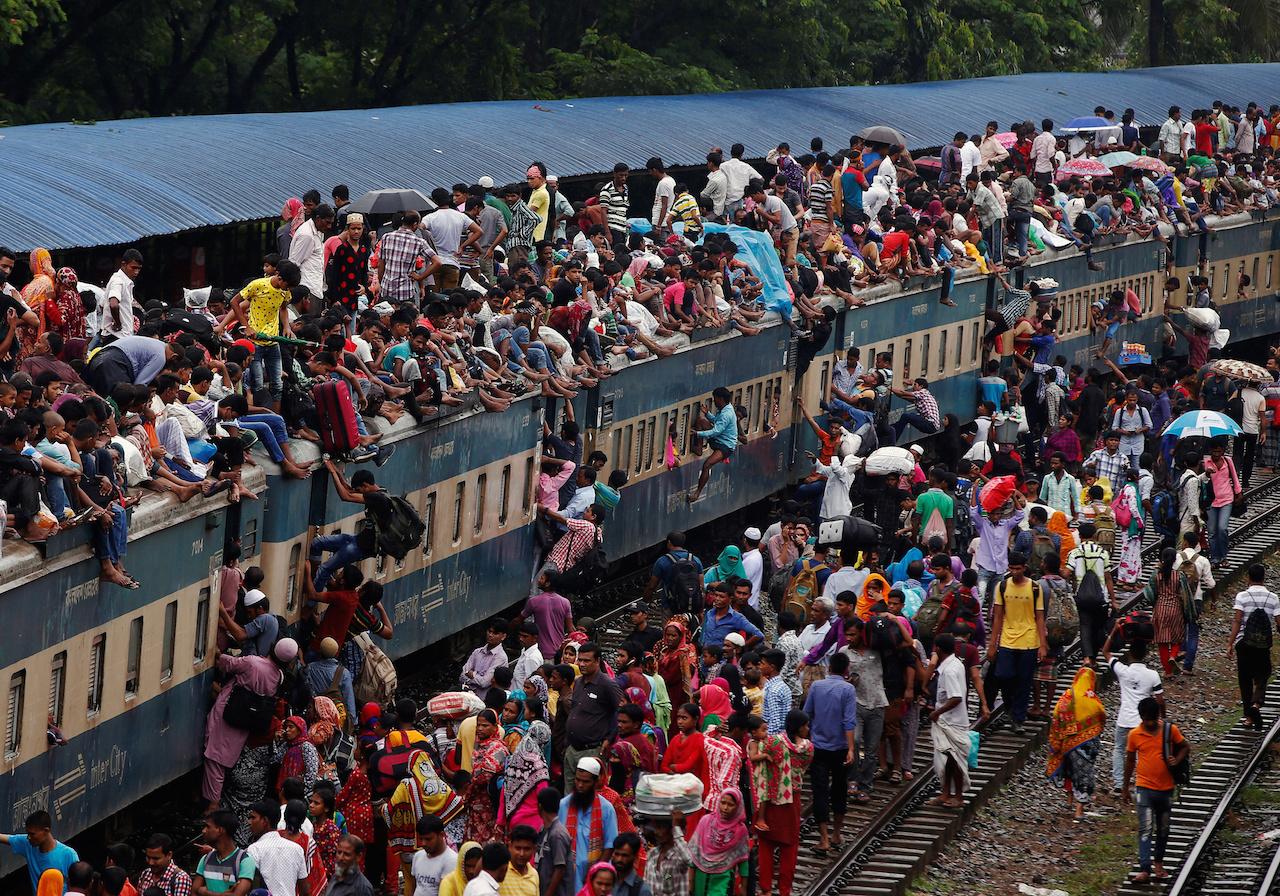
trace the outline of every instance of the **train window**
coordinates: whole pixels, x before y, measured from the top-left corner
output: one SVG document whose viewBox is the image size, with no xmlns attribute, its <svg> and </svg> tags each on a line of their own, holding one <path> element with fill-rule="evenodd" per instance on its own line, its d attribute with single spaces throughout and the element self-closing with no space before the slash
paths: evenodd
<svg viewBox="0 0 1280 896">
<path fill-rule="evenodd" d="M 894 350 L 895 348 L 894 343 L 889 343 L 883 351 L 890 357 L 891 362 L 893 361 L 894 357 Z M 891 367 L 893 366 L 891 363 Z"/>
<path fill-rule="evenodd" d="M 645 420 L 641 419 L 636 425 L 636 429 L 634 441 L 634 462 L 633 473 L 638 474 L 641 472 L 646 444 L 646 434 L 651 428 L 651 424 L 647 424 Z"/>
<path fill-rule="evenodd" d="M 831 377 L 831 361 L 824 361 L 821 367 L 819 389 L 819 393 L 818 397 L 820 401 L 825 400 L 829 393 L 829 385 Z"/>
<path fill-rule="evenodd" d="M 508 516 L 508 504 L 509 500 L 512 469 L 510 464 L 504 466 L 501 477 L 500 484 L 499 507 L 499 526 L 505 526 Z"/>
<path fill-rule="evenodd" d="M 465 513 L 464 506 L 466 487 L 465 481 L 459 481 L 455 487 L 455 504 L 451 538 L 451 542 L 456 545 L 460 541 L 461 537 L 464 517 Z"/>
<path fill-rule="evenodd" d="M 485 511 L 485 503 L 487 495 L 487 473 L 480 473 L 477 478 L 475 497 L 475 511 L 473 523 L 473 530 L 475 534 L 479 534 L 482 530 Z"/>
<path fill-rule="evenodd" d="M 651 469 L 653 465 L 655 450 L 655 445 L 659 440 L 658 419 L 656 416 L 649 419 L 648 428 L 648 443 L 646 447 L 643 469 Z M 663 419 L 665 423 L 665 413 Z"/>
<path fill-rule="evenodd" d="M 104 632 L 95 636 L 92 642 L 91 647 L 88 670 L 89 676 L 87 698 L 87 710 L 90 715 L 96 714 L 101 708 L 105 673 L 106 645 L 107 636 Z"/>
<path fill-rule="evenodd" d="M 929 369 L 931 345 L 931 334 L 927 333 L 923 337 L 922 341 L 920 371 L 920 375 L 927 378 L 929 374 Z"/>
<path fill-rule="evenodd" d="M 938 372 L 939 376 L 945 372 L 948 343 L 948 331 L 944 329 L 940 331 L 939 338 Z"/>
<path fill-rule="evenodd" d="M 657 458 L 657 462 L 661 464 L 665 455 L 665 447 L 669 431 L 671 416 L 669 412 L 664 412 L 660 415 L 657 433 L 655 437 L 657 444 L 656 450 Z"/>
<path fill-rule="evenodd" d="M 1223 267 L 1222 297 L 1224 298 L 1228 295 L 1230 279 L 1230 265 L 1226 263 Z M 1243 261 L 1240 267 L 1240 273 L 1243 273 Z"/>
<path fill-rule="evenodd" d="M 621 427 L 617 427 L 612 430 L 612 449 L 610 453 L 616 468 L 620 468 L 621 446 L 622 431 Z"/>
<path fill-rule="evenodd" d="M 978 354 L 980 342 L 980 322 L 973 322 L 971 325 L 971 332 L 970 337 L 971 347 L 970 364 L 976 364 L 978 360 Z"/>
<path fill-rule="evenodd" d="M 1273 269 L 1275 257 L 1274 253 L 1267 256 L 1266 273 L 1266 288 L 1269 289 L 1272 287 L 1273 273 Z"/>
<path fill-rule="evenodd" d="M 910 377 L 911 373 L 911 366 L 913 350 L 913 338 L 906 338 L 902 364 L 902 368 L 905 372 L 906 377 Z"/>
<path fill-rule="evenodd" d="M 55 726 L 61 726 L 63 722 L 65 699 L 67 664 L 67 651 L 61 651 L 54 656 L 51 666 L 48 716 Z"/>
<path fill-rule="evenodd" d="M 423 543 L 423 553 L 425 557 L 430 557 L 434 546 L 434 540 L 436 532 L 436 513 L 437 497 L 436 492 L 432 491 L 427 494 L 424 500 L 423 515 L 423 520 L 425 528 Z"/>
<path fill-rule="evenodd" d="M 131 620 L 125 684 L 125 693 L 126 699 L 137 696 L 140 688 L 140 670 L 142 659 L 143 635 L 144 619 L 141 615 Z"/>
<path fill-rule="evenodd" d="M 631 464 L 631 459 L 633 447 L 634 431 L 634 424 L 626 426 L 623 430 L 620 461 L 620 466 L 625 469 L 629 469 Z"/>
<path fill-rule="evenodd" d="M 176 600 L 166 604 L 165 613 L 161 665 L 161 681 L 167 681 L 173 676 L 178 605 Z"/>
<path fill-rule="evenodd" d="M 964 331 L 964 325 L 956 326 L 955 349 L 955 367 L 958 371 L 963 365 Z"/>
<path fill-rule="evenodd" d="M 764 387 L 764 383 L 758 383 L 755 390 L 754 402 L 751 407 L 753 423 L 753 431 L 758 432 L 762 429 L 763 419 L 761 411 Z"/>
<path fill-rule="evenodd" d="M 257 554 L 259 550 L 258 517 L 251 517 L 245 524 L 242 536 L 242 556 L 248 558 Z"/>
<path fill-rule="evenodd" d="M 522 491 L 522 510 L 527 517 L 532 509 L 533 493 L 536 481 L 535 472 L 535 462 L 534 457 L 530 456 L 525 459 L 525 464 L 524 481 Z"/>
<path fill-rule="evenodd" d="M 1260 265 L 1260 257 L 1255 256 L 1253 260 L 1251 280 L 1252 287 L 1256 289 L 1258 284 Z"/>
<path fill-rule="evenodd" d="M 210 617 L 211 612 L 210 587 L 203 587 L 200 591 L 196 609 L 196 627 L 193 654 L 194 663 L 198 664 L 205 659 L 208 648 Z"/>
<path fill-rule="evenodd" d="M 298 594 L 298 573 L 301 562 L 302 545 L 298 543 L 293 545 L 290 549 L 290 557 L 288 567 L 286 608 L 291 611 L 296 607 Z"/>
<path fill-rule="evenodd" d="M 689 425 L 691 412 L 690 406 L 686 406 L 680 410 L 680 422 L 677 431 L 675 442 L 677 453 L 685 453 L 685 440 Z"/>
<path fill-rule="evenodd" d="M 9 687 L 6 723 L 5 748 L 5 759 L 9 760 L 16 756 L 20 750 L 25 696 L 25 669 L 12 674 Z"/>
</svg>

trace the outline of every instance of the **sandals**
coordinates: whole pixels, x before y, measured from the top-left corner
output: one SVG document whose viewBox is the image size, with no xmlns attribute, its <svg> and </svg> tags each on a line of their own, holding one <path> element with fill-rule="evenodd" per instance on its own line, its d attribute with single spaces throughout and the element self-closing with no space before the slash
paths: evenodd
<svg viewBox="0 0 1280 896">
<path fill-rule="evenodd" d="M 895 769 L 888 777 L 888 782 L 893 785 L 900 785 L 904 779 L 900 770 Z"/>
</svg>

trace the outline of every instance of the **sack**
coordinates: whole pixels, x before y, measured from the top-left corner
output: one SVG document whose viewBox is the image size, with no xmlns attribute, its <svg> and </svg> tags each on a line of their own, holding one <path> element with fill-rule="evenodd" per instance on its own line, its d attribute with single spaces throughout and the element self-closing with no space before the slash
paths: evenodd
<svg viewBox="0 0 1280 896">
<path fill-rule="evenodd" d="M 700 613 L 703 607 L 703 575 L 694 562 L 691 555 L 680 557 L 668 552 L 667 556 L 672 563 L 669 581 L 666 589 L 670 608 L 674 613 Z"/>
<path fill-rule="evenodd" d="M 791 578 L 785 592 L 782 604 L 782 611 L 797 614 L 797 618 L 803 620 L 806 616 L 811 601 L 817 589 L 817 573 L 820 568 L 817 564 L 810 566 L 811 561 L 807 559 L 801 562 L 801 571 Z"/>
<path fill-rule="evenodd" d="M 1059 548 L 1055 546 L 1051 536 L 1043 532 L 1032 530 L 1032 544 L 1028 556 L 1027 566 L 1028 574 L 1034 578 L 1040 576 L 1044 568 L 1044 557 L 1060 554 Z"/>
<path fill-rule="evenodd" d="M 922 530 L 920 541 L 922 545 L 927 545 L 933 537 L 940 537 L 946 541 L 947 537 L 947 528 L 944 520 L 939 510 L 935 508 L 930 514 Z"/>
<path fill-rule="evenodd" d="M 877 431 L 873 422 L 868 422 L 854 430 L 854 434 L 860 438 L 859 446 L 856 452 L 856 456 L 865 458 L 879 448 L 879 440 Z M 1280 411 L 1277 411 L 1277 420 L 1280 421 Z"/>
<path fill-rule="evenodd" d="M 1272 618 L 1263 607 L 1256 607 L 1249 612 L 1245 619 L 1239 643 L 1240 647 L 1248 647 L 1253 649 L 1270 650 L 1273 642 L 1272 625 Z"/>
<path fill-rule="evenodd" d="M 366 514 L 363 525 L 373 529 L 377 549 L 380 553 L 392 556 L 396 561 L 403 561 L 410 551 L 421 545 L 426 529 L 425 525 L 411 504 L 403 496 L 390 496 L 391 511 L 386 521 L 380 521 L 371 514 Z"/>
<path fill-rule="evenodd" d="M 464 719 L 479 713 L 484 709 L 484 702 L 474 693 L 467 691 L 453 691 L 439 694 L 431 698 L 427 704 L 427 711 L 432 718 L 455 721 Z"/>
<path fill-rule="evenodd" d="M 993 478 L 983 485 L 979 494 L 979 502 L 983 510 L 989 513 L 999 508 L 1011 499 L 1017 488 L 1016 479 L 1012 476 L 1002 476 Z"/>
<path fill-rule="evenodd" d="M 1079 636 L 1080 624 L 1077 606 L 1067 582 L 1063 578 L 1055 577 L 1040 580 L 1039 584 L 1045 601 L 1045 615 L 1047 639 L 1050 647 L 1059 648 L 1071 643 Z"/>
<path fill-rule="evenodd" d="M 1172 763 L 1171 723 L 1164 722 L 1162 728 L 1162 754 L 1166 765 L 1176 785 L 1185 786 L 1191 782 L 1191 772 L 1190 749 L 1182 761 L 1176 764 Z"/>
<path fill-rule="evenodd" d="M 969 770 L 976 770 L 978 766 L 981 736 L 979 731 L 973 730 L 968 731 L 970 745 L 967 760 L 967 765 Z"/>
<path fill-rule="evenodd" d="M 901 646 L 903 638 L 901 627 L 894 620 L 882 615 L 875 615 L 868 624 L 869 642 L 871 649 L 878 651 L 889 651 L 894 650 Z"/>
<path fill-rule="evenodd" d="M 1179 515 L 1176 496 L 1171 490 L 1162 490 L 1153 495 L 1151 517 L 1157 532 L 1166 536 L 1177 536 L 1179 529 Z"/>
<path fill-rule="evenodd" d="M 397 673 L 394 664 L 384 652 L 373 643 L 368 633 L 364 633 L 355 638 L 364 653 L 364 663 L 354 685 L 355 696 L 358 706 L 372 701 L 381 705 L 391 702 L 394 698 L 398 682 Z"/>
<path fill-rule="evenodd" d="M 223 709 L 223 718 L 226 723 L 238 729 L 254 735 L 263 735 L 269 732 L 276 707 L 276 698 L 274 694 L 267 695 L 259 694 L 241 685 L 234 685 Z"/>
</svg>

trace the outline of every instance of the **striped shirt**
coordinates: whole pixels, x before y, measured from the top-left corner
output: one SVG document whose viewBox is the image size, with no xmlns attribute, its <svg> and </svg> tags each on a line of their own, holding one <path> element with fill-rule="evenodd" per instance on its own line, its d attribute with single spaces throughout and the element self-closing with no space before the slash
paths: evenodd
<svg viewBox="0 0 1280 896">
<path fill-rule="evenodd" d="M 833 189 L 831 184 L 824 179 L 819 179 L 811 184 L 809 188 L 809 208 L 813 214 L 812 221 L 826 221 L 833 196 Z"/>
<path fill-rule="evenodd" d="M 940 428 L 940 411 L 936 400 L 931 393 L 923 389 L 917 389 L 912 392 L 913 399 L 918 413 L 923 417 L 932 422 L 934 426 Z"/>
<path fill-rule="evenodd" d="M 683 192 L 678 195 L 672 205 L 669 213 L 672 221 L 678 221 L 684 224 L 686 232 L 700 232 L 702 228 L 697 200 L 688 192 Z"/>
<path fill-rule="evenodd" d="M 425 260 L 435 255 L 424 238 L 416 232 L 401 228 L 382 236 L 378 255 L 384 268 L 380 284 L 382 298 L 394 302 L 417 299 L 419 285 L 409 277 L 418 259 Z"/>
<path fill-rule="evenodd" d="M 1105 478 L 1112 486 L 1113 492 L 1118 492 L 1125 481 L 1124 477 L 1131 466 L 1129 457 L 1118 451 L 1113 456 L 1105 448 L 1097 449 L 1088 456 L 1084 463 L 1084 467 L 1092 467 L 1099 478 Z"/>
<path fill-rule="evenodd" d="M 611 229 L 625 232 L 628 226 L 627 221 L 629 209 L 629 198 L 627 188 L 625 184 L 619 189 L 611 181 L 599 193 L 600 202 L 606 207 L 608 215 L 608 225 Z"/>
</svg>

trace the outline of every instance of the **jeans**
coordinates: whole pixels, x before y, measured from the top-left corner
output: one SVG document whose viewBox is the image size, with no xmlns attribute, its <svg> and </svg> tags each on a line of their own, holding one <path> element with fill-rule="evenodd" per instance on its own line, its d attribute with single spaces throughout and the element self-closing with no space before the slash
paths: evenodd
<svg viewBox="0 0 1280 896">
<path fill-rule="evenodd" d="M 1005 219 L 999 218 L 989 226 L 983 228 L 983 237 L 987 243 L 989 259 L 993 263 L 998 264 L 1003 263 L 1004 255 L 1003 239 Z"/>
<path fill-rule="evenodd" d="M 527 327 L 519 326 L 512 333 L 512 351 L 523 350 L 522 358 L 527 356 L 530 365 L 537 372 L 553 372 L 549 353 L 544 344 L 539 341 L 533 341 Z"/>
<path fill-rule="evenodd" d="M 1014 240 L 1017 254 L 1024 259 L 1028 254 L 1028 238 L 1031 213 L 1026 211 L 1012 210 L 1008 220 L 1013 224 L 1014 232 Z"/>
<path fill-rule="evenodd" d="M 1006 572 L 997 572 L 978 567 L 977 571 L 978 579 L 978 590 L 977 594 L 984 612 L 984 617 L 989 617 L 995 589 L 1004 576 Z"/>
<path fill-rule="evenodd" d="M 870 793 L 873 788 L 875 775 L 879 765 L 879 749 L 884 727 L 886 707 L 869 709 L 859 705 L 857 709 L 857 741 L 859 750 L 856 765 L 855 782 L 862 792 Z"/>
<path fill-rule="evenodd" d="M 900 438 L 908 426 L 913 426 L 922 433 L 926 435 L 931 435 L 937 432 L 938 428 L 934 422 L 920 414 L 908 411 L 904 413 L 898 421 L 893 424 L 895 442 Z"/>
<path fill-rule="evenodd" d="M 248 384 L 252 392 L 256 393 L 265 388 L 269 390 L 273 402 L 281 399 L 283 385 L 281 347 L 277 344 L 273 343 L 266 345 L 257 345 L 248 372 Z"/>
<path fill-rule="evenodd" d="M 274 462 L 279 463 L 285 459 L 281 446 L 289 441 L 284 419 L 275 413 L 246 415 L 238 419 L 237 425 L 256 434 Z"/>
<path fill-rule="evenodd" d="M 604 356 L 598 333 L 592 328 L 588 326 L 583 330 L 583 338 L 589 355 L 593 362 L 598 366 L 604 365 Z"/>
<path fill-rule="evenodd" d="M 1183 646 L 1184 653 L 1183 668 L 1187 671 L 1192 671 L 1198 650 L 1200 631 L 1200 625 L 1198 621 L 1188 619 L 1186 623 L 1186 631 Z"/>
<path fill-rule="evenodd" d="M 1228 542 L 1229 524 L 1231 513 L 1231 504 L 1220 507 L 1210 507 L 1206 514 L 1209 544 L 1209 555 L 1211 560 L 1217 562 L 1225 559 L 1228 549 Z"/>
<path fill-rule="evenodd" d="M 1138 787 L 1137 796 L 1139 862 L 1141 870 L 1149 873 L 1152 869 L 1153 863 L 1163 863 L 1170 827 L 1173 791 L 1155 790 Z"/>
<path fill-rule="evenodd" d="M 203 481 L 203 477 L 198 476 L 189 469 L 171 458 L 165 458 L 164 461 L 166 468 L 177 477 L 188 483 L 197 483 Z"/>
<path fill-rule="evenodd" d="M 1125 758 L 1127 747 L 1127 739 L 1129 734 L 1133 729 L 1129 727 L 1124 727 L 1117 725 L 1115 729 L 1115 735 L 1112 758 L 1112 773 L 1113 783 L 1116 788 L 1123 788 Z"/>
<path fill-rule="evenodd" d="M 1243 433 L 1235 439 L 1235 463 L 1239 471 L 1239 477 L 1242 488 L 1248 488 L 1255 462 L 1258 439 L 1258 434 Z"/>
<path fill-rule="evenodd" d="M 828 750 L 815 748 L 810 771 L 811 784 L 813 793 L 813 816 L 816 821 L 823 823 L 828 822 L 831 811 L 838 817 L 844 816 L 847 809 L 848 778 L 850 766 L 845 765 L 847 750 Z"/>
<path fill-rule="evenodd" d="M 1019 649 L 998 647 L 995 675 L 999 683 L 1002 695 L 1015 724 L 1021 724 L 1026 721 L 1032 686 L 1038 662 L 1036 649 Z"/>
<path fill-rule="evenodd" d="M 314 565 L 326 551 L 331 552 L 329 557 L 320 564 L 315 574 L 314 586 L 317 591 L 324 591 L 334 572 L 343 567 L 364 560 L 368 556 L 359 548 L 356 534 L 335 533 L 316 537 L 310 544 L 309 558 Z"/>
<path fill-rule="evenodd" d="M 99 560 L 107 560 L 114 564 L 119 563 L 127 551 L 128 524 L 126 511 L 115 502 L 106 507 L 113 518 L 110 528 L 103 530 L 99 524 L 93 523 L 95 554 Z"/>
<path fill-rule="evenodd" d="M 50 509 L 55 517 L 62 522 L 65 512 L 69 507 L 69 503 L 64 480 L 61 476 L 49 475 L 46 479 L 46 493 Z"/>
<path fill-rule="evenodd" d="M 1272 668 L 1270 649 L 1243 646 L 1238 644 L 1235 651 L 1239 686 L 1242 704 L 1246 709 L 1255 703 L 1261 705 L 1264 700 L 1267 681 L 1271 674 Z"/>
</svg>

